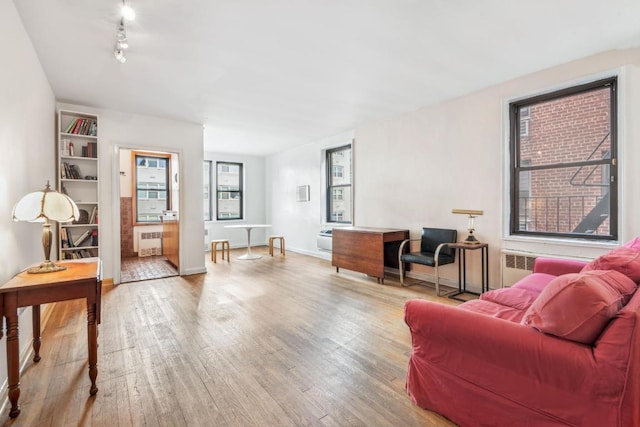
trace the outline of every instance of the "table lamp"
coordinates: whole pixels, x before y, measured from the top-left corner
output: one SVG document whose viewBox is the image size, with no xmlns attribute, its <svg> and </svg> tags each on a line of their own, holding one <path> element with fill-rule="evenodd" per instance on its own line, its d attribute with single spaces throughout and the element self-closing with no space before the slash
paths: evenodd
<svg viewBox="0 0 640 427">
<path fill-rule="evenodd" d="M 468 230 L 469 234 L 463 243 L 472 244 L 480 244 L 481 242 L 476 239 L 474 235 L 474 217 L 484 215 L 482 210 L 455 209 L 451 209 L 453 214 L 463 214 L 468 215 Z"/>
<path fill-rule="evenodd" d="M 40 191 L 30 193 L 21 198 L 19 202 L 14 206 L 12 216 L 14 221 L 43 222 L 42 241 L 44 251 L 45 259 L 39 266 L 30 268 L 26 271 L 29 273 L 45 273 L 66 270 L 65 266 L 58 266 L 50 260 L 50 256 L 52 236 L 50 220 L 61 222 L 66 222 L 79 219 L 79 211 L 73 200 L 66 195 L 51 189 L 48 180 L 45 189 Z"/>
</svg>

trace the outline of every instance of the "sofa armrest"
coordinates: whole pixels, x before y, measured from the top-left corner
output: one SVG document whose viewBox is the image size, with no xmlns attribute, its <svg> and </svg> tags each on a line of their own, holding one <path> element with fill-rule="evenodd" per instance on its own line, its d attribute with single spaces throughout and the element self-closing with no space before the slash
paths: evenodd
<svg viewBox="0 0 640 427">
<path fill-rule="evenodd" d="M 533 272 L 536 273 L 544 273 L 558 276 L 571 273 L 579 273 L 587 263 L 586 261 L 573 260 L 556 258 L 538 257 L 535 260 Z"/>
<path fill-rule="evenodd" d="M 585 382 L 597 381 L 596 364 L 591 347 L 544 334 L 523 325 L 454 307 L 423 300 L 410 300 L 405 305 L 405 320 L 412 333 L 413 356 L 424 360 L 440 369 L 453 373 L 473 383 L 488 383 L 488 388 L 505 388 L 505 381 L 514 393 L 530 384 L 546 384 L 567 390 L 578 390 L 586 386 Z M 491 369 L 494 374 L 488 377 L 485 372 Z"/>
</svg>

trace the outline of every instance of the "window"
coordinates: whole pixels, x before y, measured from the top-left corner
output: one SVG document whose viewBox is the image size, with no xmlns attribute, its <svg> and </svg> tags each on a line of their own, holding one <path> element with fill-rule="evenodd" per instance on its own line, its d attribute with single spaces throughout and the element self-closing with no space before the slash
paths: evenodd
<svg viewBox="0 0 640 427">
<path fill-rule="evenodd" d="M 216 167 L 217 172 L 216 176 L 217 208 L 217 214 L 216 218 L 219 220 L 232 220 L 243 219 L 243 165 L 239 163 L 217 162 Z"/>
<path fill-rule="evenodd" d="M 352 214 L 352 177 L 351 144 L 326 151 L 327 175 L 327 222 L 340 222 L 351 223 L 353 219 Z"/>
<path fill-rule="evenodd" d="M 617 157 L 616 78 L 614 77 L 510 103 L 510 175 L 511 199 L 510 234 L 586 238 L 590 239 L 617 240 Z"/>
<path fill-rule="evenodd" d="M 161 221 L 161 217 L 165 211 L 171 209 L 169 193 L 170 171 L 170 155 L 150 153 L 133 152 L 134 171 L 133 182 L 134 193 L 133 204 L 133 211 L 136 224 L 153 223 L 157 223 Z"/>
<path fill-rule="evenodd" d="M 204 161 L 203 178 L 204 205 L 204 221 L 212 221 L 212 212 L 211 205 L 212 207 L 211 192 L 211 175 L 212 161 Z"/>
</svg>

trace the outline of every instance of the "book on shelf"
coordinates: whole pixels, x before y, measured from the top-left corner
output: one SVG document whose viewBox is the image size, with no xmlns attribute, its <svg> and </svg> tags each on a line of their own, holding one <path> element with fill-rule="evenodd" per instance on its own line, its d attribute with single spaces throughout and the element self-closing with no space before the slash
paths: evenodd
<svg viewBox="0 0 640 427">
<path fill-rule="evenodd" d="M 62 248 L 68 248 L 69 246 L 68 242 L 67 229 L 63 227 L 60 230 L 60 238 L 62 246 Z"/>
<path fill-rule="evenodd" d="M 71 235 L 71 230 L 67 228 L 64 228 L 65 232 L 65 236 L 68 248 L 72 248 L 74 247 L 73 242 L 72 233 Z"/>
<path fill-rule="evenodd" d="M 63 156 L 69 156 L 69 146 L 70 140 L 68 139 L 61 139 L 60 142 L 60 155 Z"/>
<path fill-rule="evenodd" d="M 98 230 L 96 229 L 95 229 L 93 230 L 92 231 L 91 246 L 99 246 L 98 234 Z"/>
<path fill-rule="evenodd" d="M 66 162 L 61 162 L 60 170 L 62 179 L 80 179 L 83 178 L 77 165 L 73 165 Z"/>
<path fill-rule="evenodd" d="M 94 206 L 90 215 L 89 220 L 89 224 L 96 224 L 97 216 L 97 206 Z"/>
<path fill-rule="evenodd" d="M 87 153 L 88 153 L 87 157 L 96 158 L 97 158 L 97 143 L 93 142 L 88 142 L 87 145 Z"/>
<path fill-rule="evenodd" d="M 97 124 L 96 120 L 92 119 L 84 118 L 76 118 L 71 121 L 65 130 L 65 133 L 82 135 L 95 136 L 97 135 Z"/>
<path fill-rule="evenodd" d="M 85 230 L 78 238 L 73 241 L 73 246 L 76 247 L 80 247 L 85 245 L 83 245 L 92 235 L 92 230 Z"/>
</svg>

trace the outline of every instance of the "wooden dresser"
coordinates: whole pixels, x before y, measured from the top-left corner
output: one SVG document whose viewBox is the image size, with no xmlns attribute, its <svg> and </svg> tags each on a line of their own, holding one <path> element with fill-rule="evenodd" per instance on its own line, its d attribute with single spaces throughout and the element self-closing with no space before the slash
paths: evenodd
<svg viewBox="0 0 640 427">
<path fill-rule="evenodd" d="M 398 251 L 403 239 L 409 239 L 409 230 L 362 227 L 333 228 L 332 249 L 332 264 L 338 273 L 340 267 L 364 273 L 377 279 L 379 283 L 384 283 L 384 267 L 398 268 Z"/>
</svg>

